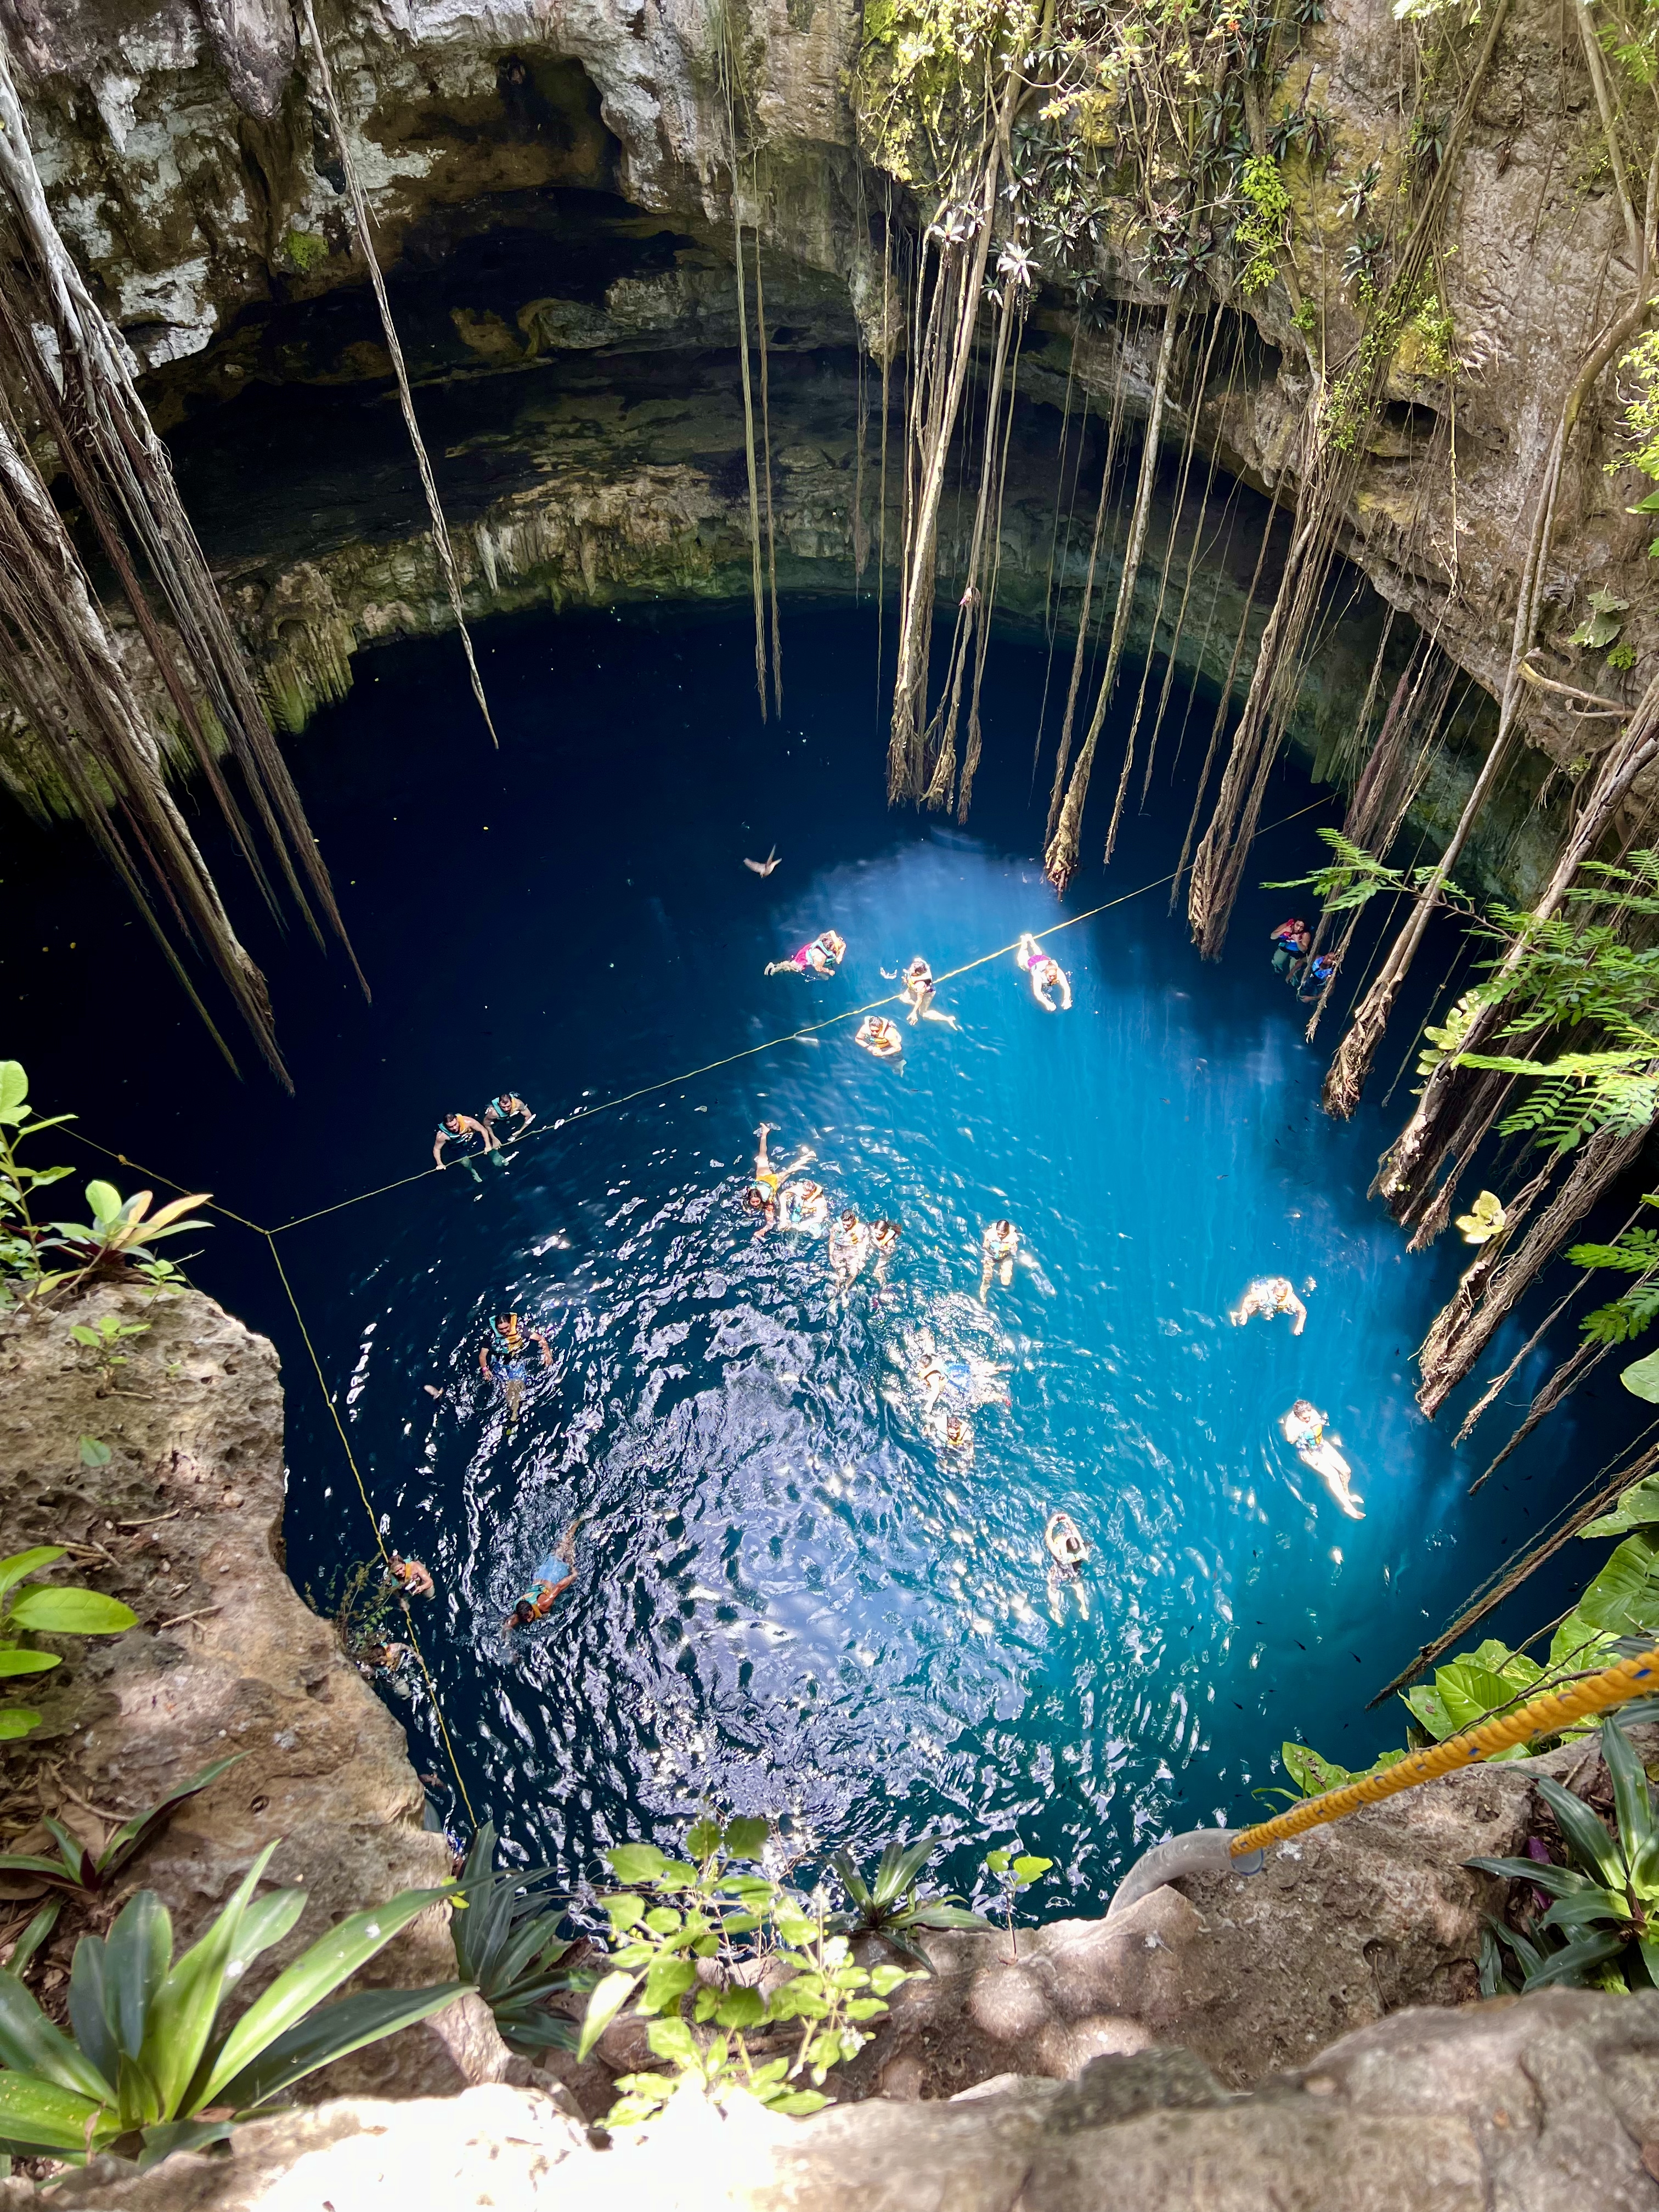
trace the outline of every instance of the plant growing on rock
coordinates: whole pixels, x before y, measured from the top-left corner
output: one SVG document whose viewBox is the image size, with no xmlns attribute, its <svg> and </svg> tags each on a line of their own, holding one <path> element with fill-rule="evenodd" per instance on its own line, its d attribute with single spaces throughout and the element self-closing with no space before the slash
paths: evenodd
<svg viewBox="0 0 1659 2212">
<path fill-rule="evenodd" d="M 464 1991 L 459 1981 L 419 1990 L 370 1990 L 325 2006 L 324 2001 L 448 1888 L 405 1891 L 380 1906 L 349 1916 L 300 1956 L 234 2023 L 220 2024 L 223 2002 L 254 1960 L 283 1938 L 306 1908 L 307 1893 L 295 1887 L 253 1897 L 276 1844 L 261 1850 L 235 1895 L 197 1943 L 175 1962 L 170 1917 L 153 1892 L 138 1891 L 117 1917 L 106 1938 L 83 1935 L 75 1951 L 68 1998 L 72 2037 L 55 2027 L 15 1977 L 0 1972 L 0 2150 L 9 2155 L 51 2154 L 76 2166 L 106 2150 L 151 2166 L 176 2149 L 214 2144 L 318 2068 L 429 2016 Z"/>
<path fill-rule="evenodd" d="M 112 1383 L 117 1370 L 130 1364 L 126 1355 L 117 1349 L 122 1342 L 149 1332 L 150 1324 L 125 1322 L 117 1315 L 106 1313 L 91 1324 L 79 1322 L 72 1324 L 69 1332 L 72 1340 L 81 1346 L 92 1350 L 97 1356 L 100 1381 Z"/>
<path fill-rule="evenodd" d="M 578 2039 L 575 2026 L 547 2009 L 549 1997 L 590 1990 L 598 1976 L 565 1963 L 579 1946 L 558 1933 L 566 1900 L 549 1897 L 540 1887 L 548 1870 L 495 1869 L 494 1826 L 486 1821 L 475 1834 L 456 1894 L 451 1931 L 458 1971 L 489 2004 L 504 2040 L 521 2056 L 551 2048 L 575 2050 Z"/>
<path fill-rule="evenodd" d="M 0 1854 L 0 1875 L 26 1875 L 50 1889 L 93 1896 L 112 1887 L 123 1872 L 180 1805 L 204 1791 L 218 1777 L 247 1754 L 238 1752 L 215 1761 L 143 1813 L 115 1826 L 112 1833 L 95 1850 L 56 1820 L 48 1816 L 44 1823 L 58 1853 L 57 1859 L 22 1854 Z"/>
<path fill-rule="evenodd" d="M 1558 1783 L 1542 1777 L 1534 1784 L 1555 1819 L 1573 1863 L 1563 1867 L 1534 1858 L 1475 1858 L 1465 1863 L 1471 1868 L 1528 1884 L 1553 1899 L 1528 1936 L 1492 1922 L 1492 1948 L 1483 1959 L 1482 1986 L 1487 1995 L 1507 1984 L 1496 1945 L 1505 1945 L 1523 1968 L 1522 1993 L 1553 1984 L 1616 1988 L 1659 1986 L 1659 1831 L 1647 1778 L 1632 1745 L 1616 1722 L 1609 1719 L 1601 1725 L 1601 1747 L 1613 1790 L 1616 1832 L 1612 1835 L 1592 1808 Z"/>
<path fill-rule="evenodd" d="M 64 1546 L 34 1547 L 0 1560 L 0 1679 L 47 1672 L 61 1664 L 61 1656 L 33 1650 L 23 1640 L 31 1633 L 94 1635 L 118 1633 L 136 1625 L 137 1615 L 122 1601 L 77 1586 L 22 1584 L 65 1555 Z M 22 1706 L 0 1705 L 0 1741 L 16 1740 L 39 1726 L 40 1713 Z"/>
<path fill-rule="evenodd" d="M 212 1225 L 200 1218 L 188 1218 L 191 1207 L 206 1203 L 210 1194 L 198 1193 L 171 1200 L 151 1213 L 152 1192 L 142 1191 L 124 1200 L 115 1185 L 95 1179 L 84 1187 L 88 1207 L 93 1218 L 90 1223 L 53 1223 L 51 1243 L 70 1254 L 76 1264 L 66 1274 L 73 1288 L 99 1274 L 119 1276 L 133 1270 L 155 1288 L 179 1280 L 179 1269 L 169 1261 L 156 1257 L 151 1248 L 163 1239 Z"/>
<path fill-rule="evenodd" d="M 1013 1846 L 996 1848 L 988 1854 L 985 1867 L 1001 1888 L 1005 1923 L 1013 1956 L 1017 1960 L 1018 1948 L 1013 1917 L 1018 1893 L 1036 1883 L 1053 1868 L 1054 1862 L 1044 1857 L 1020 1853 L 1017 1838 Z"/>
<path fill-rule="evenodd" d="M 832 2068 L 854 2057 L 867 2039 L 865 2024 L 887 2013 L 886 1997 L 913 1973 L 895 1965 L 863 1969 L 853 1959 L 850 1938 L 834 1930 L 821 1898 L 803 1899 L 756 1868 L 770 1832 L 763 1819 L 702 1820 L 690 1829 L 684 1860 L 671 1860 L 653 1844 L 627 1844 L 605 1855 L 623 1891 L 601 1898 L 617 1944 L 611 1969 L 593 1989 L 581 2027 L 579 2051 L 584 2057 L 627 2006 L 647 2023 L 647 2046 L 672 2072 L 641 2072 L 620 2078 L 621 2098 L 608 2118 L 611 2127 L 639 2124 L 659 2112 L 683 2083 L 696 2083 L 713 2099 L 743 2091 L 776 2112 L 805 2115 L 828 2102 L 820 2087 Z"/>
<path fill-rule="evenodd" d="M 832 1914 L 830 1924 L 838 1933 L 854 1937 L 878 1937 L 902 1954 L 915 1957 L 931 1972 L 931 1962 L 918 1939 L 920 1933 L 961 1929 L 986 1933 L 991 1923 L 967 1908 L 957 1896 L 921 1890 L 918 1878 L 929 1856 L 939 1847 L 940 1838 L 928 1838 L 906 1847 L 891 1842 L 884 1849 L 872 1879 L 866 1884 L 850 1853 L 840 1850 L 831 1862 L 848 1896 L 851 1911 Z"/>
<path fill-rule="evenodd" d="M 0 1306 L 34 1294 L 55 1279 L 42 1268 L 40 1254 L 46 1231 L 32 1216 L 30 1194 L 68 1176 L 73 1171 L 65 1165 L 35 1169 L 19 1159 L 16 1148 L 24 1140 L 73 1119 L 70 1115 L 36 1118 L 27 1103 L 28 1078 L 21 1062 L 0 1060 Z"/>
</svg>

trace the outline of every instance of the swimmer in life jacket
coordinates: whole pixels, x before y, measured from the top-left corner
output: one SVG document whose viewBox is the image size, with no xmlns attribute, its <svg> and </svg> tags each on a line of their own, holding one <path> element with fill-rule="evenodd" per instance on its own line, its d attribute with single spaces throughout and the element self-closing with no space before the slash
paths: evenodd
<svg viewBox="0 0 1659 2212">
<path fill-rule="evenodd" d="M 1327 1416 L 1305 1399 L 1297 1400 L 1280 1420 L 1281 1432 L 1304 1463 L 1318 1474 L 1335 1504 L 1349 1518 L 1364 1518 L 1360 1498 L 1351 1490 L 1351 1465 L 1325 1433 Z"/>
<path fill-rule="evenodd" d="M 522 1137 L 534 1120 L 533 1112 L 517 1093 L 508 1092 L 493 1097 L 485 1109 L 483 1119 L 486 1129 L 499 1138 L 499 1132 L 507 1122 L 517 1120 L 519 1126 L 510 1133 L 514 1138 Z"/>
<path fill-rule="evenodd" d="M 902 1232 L 902 1224 L 896 1221 L 884 1218 L 875 1224 L 872 1233 L 873 1248 L 876 1255 L 875 1276 L 878 1282 L 884 1282 L 887 1262 L 896 1250 Z"/>
<path fill-rule="evenodd" d="M 775 1166 L 769 1158 L 768 1139 L 776 1125 L 763 1124 L 756 1132 L 758 1142 L 752 1181 L 744 1194 L 743 1203 L 746 1211 L 760 1216 L 760 1235 L 777 1223 L 779 1193 L 783 1182 L 815 1157 L 811 1147 L 803 1147 L 794 1160 L 783 1167 Z"/>
<path fill-rule="evenodd" d="M 982 1237 L 982 1271 L 978 1296 L 982 1304 L 986 1301 L 994 1273 L 1005 1289 L 1012 1285 L 1014 1264 L 1019 1250 L 1018 1235 L 1012 1222 L 1004 1218 L 988 1225 Z"/>
<path fill-rule="evenodd" d="M 1026 933 L 1022 935 L 1016 954 L 1017 964 L 1029 973 L 1033 994 L 1039 1005 L 1048 1011 L 1069 1010 L 1073 1003 L 1069 980 L 1057 961 L 1042 949 L 1033 933 Z M 1051 993 L 1059 992 L 1061 1005 L 1057 1008 Z"/>
<path fill-rule="evenodd" d="M 903 1040 L 897 1026 L 889 1017 L 867 1015 L 855 1034 L 854 1042 L 879 1059 L 891 1060 L 900 1059 L 903 1049 Z"/>
<path fill-rule="evenodd" d="M 1051 1608 L 1058 1622 L 1064 1602 L 1064 1589 L 1069 1585 L 1076 1585 L 1079 1609 L 1085 1620 L 1088 1617 L 1088 1601 L 1081 1583 L 1082 1570 L 1091 1556 L 1089 1547 L 1071 1516 L 1061 1510 L 1050 1514 L 1044 1530 L 1044 1547 L 1048 1555 L 1048 1589 Z"/>
<path fill-rule="evenodd" d="M 972 1462 L 975 1450 L 975 1439 L 970 1424 L 962 1415 L 934 1413 L 924 1424 L 926 1431 L 941 1448 L 953 1454 L 964 1463 Z"/>
<path fill-rule="evenodd" d="M 1272 1317 L 1285 1313 L 1292 1318 L 1292 1335 L 1300 1335 L 1307 1320 L 1307 1310 L 1287 1278 L 1277 1276 L 1256 1279 L 1249 1285 L 1238 1306 L 1230 1311 L 1229 1319 L 1237 1326 L 1243 1326 L 1253 1316 Z"/>
<path fill-rule="evenodd" d="M 567 1564 L 572 1571 L 556 1583 L 547 1577 L 538 1578 L 527 1591 L 520 1595 L 503 1626 L 504 1637 L 509 1641 L 515 1629 L 533 1626 L 548 1616 L 556 1601 L 576 1581 L 573 1552 L 578 1522 L 573 1521 L 545 1564 L 550 1569 L 556 1560 Z"/>
<path fill-rule="evenodd" d="M 1011 1407 L 1012 1400 L 1004 1379 L 1007 1370 L 977 1355 L 941 1357 L 926 1339 L 922 1346 L 922 1364 L 918 1378 L 922 1397 L 924 1416 L 930 1416 L 946 1393 L 953 1393 L 972 1407 L 994 1403 Z"/>
<path fill-rule="evenodd" d="M 406 1559 L 394 1551 L 387 1561 L 387 1573 L 407 1595 L 431 1597 L 434 1595 L 434 1583 L 429 1571 L 422 1562 L 413 1559 Z"/>
<path fill-rule="evenodd" d="M 830 1202 L 820 1184 L 807 1180 L 785 1183 L 777 1194 L 776 1224 L 783 1231 L 809 1235 L 821 1234 L 829 1222 Z"/>
<path fill-rule="evenodd" d="M 925 1019 L 939 1022 L 956 1030 L 961 1027 L 957 1018 L 936 1009 L 934 1006 L 935 985 L 930 966 L 924 957 L 918 954 L 903 971 L 902 993 L 912 1008 L 907 1018 L 912 1026 Z"/>
<path fill-rule="evenodd" d="M 444 1115 L 435 1131 L 433 1154 L 434 1164 L 441 1170 L 448 1164 L 443 1155 L 446 1146 L 452 1143 L 462 1144 L 465 1148 L 460 1156 L 465 1161 L 481 1150 L 487 1153 L 497 1148 L 497 1140 L 489 1128 L 471 1116 L 459 1112 Z"/>
<path fill-rule="evenodd" d="M 845 941 L 834 929 L 829 929 L 784 960 L 768 963 L 763 972 L 769 976 L 781 973 L 814 975 L 825 979 L 834 975 L 847 951 Z"/>
<path fill-rule="evenodd" d="M 528 1374 L 528 1348 L 531 1341 L 539 1346 L 543 1369 L 550 1365 L 550 1350 L 545 1334 L 533 1328 L 526 1331 L 515 1311 L 497 1316 L 489 1325 L 489 1333 L 480 1350 L 481 1372 L 500 1382 L 511 1423 L 517 1423 Z"/>
<path fill-rule="evenodd" d="M 845 1212 L 831 1231 L 829 1245 L 829 1256 L 833 1280 L 836 1290 L 848 1291 L 860 1272 L 873 1246 L 873 1231 L 861 1222 L 855 1210 Z"/>
<path fill-rule="evenodd" d="M 1291 979 L 1293 970 L 1311 950 L 1312 934 L 1304 921 L 1299 918 L 1291 918 L 1281 923 L 1271 933 L 1269 940 L 1274 948 L 1272 957 L 1275 973 Z"/>
<path fill-rule="evenodd" d="M 1335 975 L 1340 965 L 1340 956 L 1335 953 L 1322 953 L 1308 961 L 1298 981 L 1297 996 L 1304 1003 L 1310 1003 L 1320 997 Z"/>
</svg>

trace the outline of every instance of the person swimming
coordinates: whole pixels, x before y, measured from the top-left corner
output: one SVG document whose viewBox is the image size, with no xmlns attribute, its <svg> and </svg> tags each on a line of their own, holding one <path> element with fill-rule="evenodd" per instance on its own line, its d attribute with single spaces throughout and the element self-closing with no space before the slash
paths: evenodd
<svg viewBox="0 0 1659 2212">
<path fill-rule="evenodd" d="M 414 1559 L 406 1559 L 394 1551 L 386 1562 L 386 1571 L 392 1579 L 408 1595 L 431 1597 L 434 1595 L 434 1579 L 429 1571 L 422 1562 Z"/>
<path fill-rule="evenodd" d="M 972 1462 L 975 1451 L 975 1438 L 971 1425 L 966 1419 L 959 1414 L 935 1412 L 926 1419 L 923 1425 L 925 1432 L 941 1449 L 957 1455 L 964 1462 Z"/>
<path fill-rule="evenodd" d="M 1033 994 L 1039 1005 L 1048 1011 L 1069 1010 L 1073 1003 L 1069 980 L 1057 961 L 1042 949 L 1035 935 L 1028 932 L 1022 934 L 1016 955 L 1017 963 L 1029 973 Z M 1057 991 L 1060 996 L 1060 1006 L 1057 1009 L 1051 994 Z"/>
<path fill-rule="evenodd" d="M 793 1162 L 782 1166 L 775 1166 L 769 1157 L 768 1140 L 777 1125 L 762 1124 L 756 1132 L 758 1141 L 752 1181 L 744 1194 L 743 1203 L 746 1211 L 761 1216 L 759 1235 L 777 1224 L 779 1193 L 785 1180 L 816 1157 L 811 1147 L 803 1147 Z"/>
<path fill-rule="evenodd" d="M 887 1263 L 896 1250 L 902 1233 L 902 1224 L 898 1221 L 884 1218 L 875 1223 L 872 1234 L 876 1258 L 874 1273 L 878 1283 L 885 1283 Z"/>
<path fill-rule="evenodd" d="M 1307 1310 L 1287 1278 L 1277 1276 L 1255 1279 L 1249 1285 L 1238 1306 L 1230 1311 L 1229 1318 L 1235 1326 L 1243 1326 L 1252 1316 L 1273 1317 L 1281 1313 L 1292 1316 L 1292 1335 L 1300 1335 L 1307 1320 Z"/>
<path fill-rule="evenodd" d="M 834 929 L 826 929 L 816 939 L 784 960 L 769 963 L 763 972 L 768 977 L 782 972 L 804 975 L 810 975 L 826 979 L 835 975 L 847 951 L 845 940 Z"/>
<path fill-rule="evenodd" d="M 1311 950 L 1312 934 L 1304 921 L 1299 918 L 1291 918 L 1279 925 L 1270 934 L 1269 942 L 1275 947 L 1272 956 L 1273 967 L 1279 975 L 1293 980 L 1293 972 Z"/>
<path fill-rule="evenodd" d="M 950 1392 L 964 1400 L 970 1407 L 995 1403 L 1008 1407 L 1012 1402 L 1005 1381 L 1007 1370 L 978 1355 L 942 1357 L 925 1337 L 921 1347 L 922 1362 L 918 1376 L 925 1418 L 933 1414 L 941 1398 Z"/>
<path fill-rule="evenodd" d="M 569 1565 L 571 1571 L 556 1583 L 544 1577 L 538 1579 L 518 1600 L 503 1626 L 503 1637 L 510 1641 L 514 1630 L 533 1626 L 548 1616 L 557 1600 L 576 1581 L 574 1547 L 578 1522 L 573 1520 L 545 1564 L 550 1569 L 556 1559 Z"/>
<path fill-rule="evenodd" d="M 485 1109 L 483 1118 L 484 1126 L 500 1142 L 499 1131 L 507 1122 L 516 1120 L 519 1126 L 510 1133 L 515 1138 L 522 1137 L 535 1118 L 532 1111 L 519 1095 L 510 1091 L 494 1097 Z"/>
<path fill-rule="evenodd" d="M 978 1295 L 982 1304 L 986 1301 L 994 1273 L 1006 1289 L 1012 1285 L 1014 1264 L 1019 1250 L 1018 1235 L 1012 1222 L 1005 1218 L 991 1224 L 982 1234 L 982 1270 Z"/>
<path fill-rule="evenodd" d="M 480 1368 L 485 1376 L 499 1382 L 507 1408 L 509 1424 L 517 1422 L 521 1407 L 528 1371 L 528 1344 L 532 1341 L 540 1346 L 542 1368 L 550 1366 L 550 1349 L 544 1334 L 533 1328 L 526 1331 L 515 1311 L 498 1316 L 489 1324 L 489 1333 L 480 1350 Z"/>
<path fill-rule="evenodd" d="M 907 1018 L 913 1027 L 923 1019 L 939 1022 L 957 1030 L 961 1026 L 957 1018 L 937 1009 L 934 1005 L 935 986 L 930 966 L 924 957 L 918 954 L 903 971 L 902 994 L 909 1004 L 911 1010 Z"/>
<path fill-rule="evenodd" d="M 1308 961 L 1297 981 L 1297 996 L 1304 1003 L 1310 1003 L 1322 995 L 1336 974 L 1340 966 L 1340 955 L 1336 953 L 1321 953 Z"/>
<path fill-rule="evenodd" d="M 776 1215 L 778 1228 L 786 1231 L 811 1235 L 820 1234 L 828 1224 L 830 1204 L 820 1184 L 813 1181 L 805 1180 L 785 1183 L 778 1193 Z"/>
<path fill-rule="evenodd" d="M 1298 1399 L 1280 1419 L 1280 1431 L 1303 1462 L 1319 1476 L 1341 1512 L 1356 1520 L 1364 1517 L 1360 1498 L 1351 1490 L 1351 1466 L 1325 1432 L 1327 1416 L 1305 1399 Z"/>
<path fill-rule="evenodd" d="M 443 1156 L 446 1146 L 450 1144 L 462 1144 L 466 1148 L 459 1155 L 465 1162 L 475 1156 L 480 1149 L 487 1154 L 497 1148 L 497 1140 L 489 1128 L 471 1116 L 458 1112 L 450 1112 L 442 1117 L 434 1134 L 433 1154 L 435 1167 L 442 1170 L 448 1164 Z"/>
<path fill-rule="evenodd" d="M 1072 1517 L 1061 1510 L 1050 1514 L 1044 1529 L 1044 1544 L 1050 1559 L 1050 1580 L 1075 1581 L 1091 1556 L 1090 1550 Z"/>
<path fill-rule="evenodd" d="M 836 1290 L 848 1291 L 859 1275 L 874 1245 L 874 1231 L 861 1221 L 855 1210 L 844 1212 L 830 1234 L 829 1255 L 832 1276 Z"/>
<path fill-rule="evenodd" d="M 896 1023 L 887 1017 L 867 1015 L 855 1034 L 854 1042 L 881 1060 L 896 1060 L 902 1056 L 903 1047 L 902 1035 Z"/>
</svg>

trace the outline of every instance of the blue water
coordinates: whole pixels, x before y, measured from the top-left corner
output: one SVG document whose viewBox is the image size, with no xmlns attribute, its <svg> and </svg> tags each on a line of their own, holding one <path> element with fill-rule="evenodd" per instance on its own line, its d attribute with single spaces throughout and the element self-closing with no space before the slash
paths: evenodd
<svg viewBox="0 0 1659 2212">
<path fill-rule="evenodd" d="M 1023 1839 L 1059 1863 L 1042 1909 L 1097 1901 L 1137 1845 L 1170 1827 L 1253 1814 L 1286 1735 L 1357 1764 L 1401 1735 L 1363 1703 L 1559 1498 L 1571 1462 L 1605 1453 L 1612 1408 L 1581 1399 L 1472 1501 L 1487 1436 L 1461 1455 L 1414 1408 L 1410 1355 L 1462 1263 L 1455 1249 L 1415 1260 L 1364 1191 L 1406 1091 L 1381 1109 L 1411 1033 L 1389 1036 L 1365 1110 L 1349 1126 L 1324 1121 L 1297 1004 L 1267 965 L 1266 934 L 1297 900 L 1254 886 L 1311 864 L 1314 793 L 1282 769 L 1249 879 L 1224 963 L 1203 966 L 1166 901 L 1208 705 L 1109 873 L 1085 870 L 1062 905 L 1041 880 L 1027 772 L 1045 665 L 1038 649 L 999 646 L 988 689 L 988 769 L 969 830 L 884 810 L 870 616 L 793 613 L 785 728 L 757 726 L 741 622 L 537 617 L 484 633 L 502 754 L 491 757 L 445 645 L 382 653 L 294 754 L 376 1002 L 303 945 L 264 944 L 299 1100 L 222 1072 L 76 848 L 7 872 L 51 951 L 0 969 L 39 1103 L 80 1106 L 88 1131 L 271 1224 L 422 1167 L 438 1112 L 515 1086 L 540 1117 L 507 1165 L 450 1170 L 285 1235 L 281 1249 L 376 1513 L 439 1583 L 416 1618 L 471 1799 L 524 1850 L 581 1877 L 605 1841 L 676 1826 L 704 1802 L 784 1820 L 804 1849 L 908 1831 Z M 282 1345 L 289 1381 L 289 1571 L 325 1607 L 372 1540 L 363 1507 L 258 1240 L 216 1229 L 193 1272 Z M 888 1283 L 833 1298 L 823 1240 L 757 1233 L 740 1203 L 761 1120 L 842 1206 L 904 1224 Z M 901 1068 L 857 1050 L 849 1022 L 747 1049 L 882 997 L 915 951 L 945 972 L 1112 899 L 1051 940 L 1076 994 L 1070 1013 L 1042 1013 L 1007 951 L 939 986 L 962 1030 L 909 1029 Z M 970 1462 L 928 1436 L 916 1389 L 921 1339 L 1006 1366 L 1012 1405 L 973 1408 Z M 1279 1437 L 1279 1416 L 1304 1395 L 1325 1411 L 1352 1464 L 1365 1518 L 1346 1520 Z M 478 1364 L 489 1317 L 510 1305 L 548 1337 L 516 1425 Z M 506 1640 L 502 1619 L 575 1519 L 577 1581 L 546 1625 Z M 1249 1279 L 1271 1271 L 1306 1290 L 1308 1328 L 1226 1319 Z M 850 948 L 832 982 L 763 977 L 763 966 L 832 924 Z M 1063 1507 L 1093 1547 L 1082 1582 L 1050 1595 L 1041 1533 Z M 977 1301 L 981 1231 L 1006 1213 L 1023 1239 L 1014 1284 Z M 441 1807 L 454 1807 L 423 1687 L 396 1701 Z M 740 865 L 776 842 L 783 862 L 764 882 Z M 1543 1584 L 1512 1633 L 1561 1609 Z"/>
</svg>

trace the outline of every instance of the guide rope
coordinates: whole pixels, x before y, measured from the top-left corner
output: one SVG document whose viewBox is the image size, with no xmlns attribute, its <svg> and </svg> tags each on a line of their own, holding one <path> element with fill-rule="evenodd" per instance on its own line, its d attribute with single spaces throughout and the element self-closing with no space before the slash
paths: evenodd
<svg viewBox="0 0 1659 2212">
<path fill-rule="evenodd" d="M 1229 1855 L 1237 1858 L 1343 1818 L 1363 1805 L 1374 1803 L 1526 1741 L 1540 1734 L 1553 1734 L 1577 1721 L 1659 1690 L 1659 1646 L 1620 1662 L 1562 1690 L 1548 1692 L 1431 1747 L 1413 1752 L 1388 1768 L 1304 1802 L 1271 1820 L 1241 1831 L 1229 1838 Z"/>
</svg>

